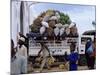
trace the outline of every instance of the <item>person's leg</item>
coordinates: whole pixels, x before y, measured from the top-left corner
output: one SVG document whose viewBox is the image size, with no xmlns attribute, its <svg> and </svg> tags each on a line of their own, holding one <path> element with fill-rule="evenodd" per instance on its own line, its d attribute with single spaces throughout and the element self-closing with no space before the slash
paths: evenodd
<svg viewBox="0 0 100 75">
<path fill-rule="evenodd" d="M 69 62 L 67 60 L 65 64 L 67 70 L 69 71 Z"/>
<path fill-rule="evenodd" d="M 47 61 L 46 56 L 44 59 L 43 57 L 42 63 L 40 68 L 40 72 L 42 72 L 43 68 L 46 63 L 46 59 Z"/>
<path fill-rule="evenodd" d="M 91 61 L 90 65 L 90 69 L 94 69 L 95 58 L 93 57 L 91 57 L 90 61 Z"/>
<path fill-rule="evenodd" d="M 89 64 L 90 59 L 88 54 L 86 54 L 86 60 L 88 68 L 90 68 L 90 62 Z"/>
<path fill-rule="evenodd" d="M 50 64 L 48 64 L 48 58 L 47 56 L 46 62 L 46 66 L 49 71 L 51 67 L 50 68 Z"/>
<path fill-rule="evenodd" d="M 76 63 L 72 63 L 71 65 L 70 63 L 70 71 L 76 71 L 78 66 Z"/>
</svg>

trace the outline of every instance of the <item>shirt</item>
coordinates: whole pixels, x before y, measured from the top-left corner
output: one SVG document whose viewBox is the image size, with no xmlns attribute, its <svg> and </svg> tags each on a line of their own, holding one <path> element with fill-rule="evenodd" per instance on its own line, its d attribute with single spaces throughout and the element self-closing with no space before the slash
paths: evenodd
<svg viewBox="0 0 100 75">
<path fill-rule="evenodd" d="M 16 53 L 15 58 L 14 56 L 11 60 L 11 75 L 17 75 L 23 73 L 27 73 L 27 63 L 26 65 L 27 62 L 25 57 L 23 56 L 18 56 Z"/>
<path fill-rule="evenodd" d="M 18 53 L 17 54 L 25 57 L 26 59 L 27 57 L 27 49 L 23 44 L 20 49 L 19 47 L 18 49 Z"/>
<path fill-rule="evenodd" d="M 77 70 L 77 64 L 76 63 L 78 59 L 78 53 L 76 52 L 72 52 L 68 57 L 68 59 L 70 63 L 70 70 L 72 71 L 73 70 Z"/>
</svg>

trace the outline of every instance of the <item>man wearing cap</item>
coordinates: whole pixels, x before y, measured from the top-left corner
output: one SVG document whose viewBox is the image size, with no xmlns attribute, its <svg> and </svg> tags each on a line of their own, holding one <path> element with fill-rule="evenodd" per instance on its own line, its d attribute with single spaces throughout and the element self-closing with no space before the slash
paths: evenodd
<svg viewBox="0 0 100 75">
<path fill-rule="evenodd" d="M 27 66 L 26 65 L 27 61 L 24 56 L 18 55 L 17 53 L 19 52 L 16 52 L 14 48 L 14 43 L 12 39 L 11 44 L 11 75 L 15 75 L 28 73 L 27 72 Z"/>
<path fill-rule="evenodd" d="M 21 37 L 19 37 L 18 40 L 18 52 L 16 53 L 19 58 L 22 57 L 24 57 L 25 61 L 25 68 L 27 72 L 27 56 L 28 58 L 27 53 L 27 49 L 25 45 L 24 46 L 25 40 L 25 38 Z"/>
</svg>

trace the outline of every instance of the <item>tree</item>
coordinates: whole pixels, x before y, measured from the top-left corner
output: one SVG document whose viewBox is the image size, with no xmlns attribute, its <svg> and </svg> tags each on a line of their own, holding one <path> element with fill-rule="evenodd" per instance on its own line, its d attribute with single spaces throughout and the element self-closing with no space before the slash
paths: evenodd
<svg viewBox="0 0 100 75">
<path fill-rule="evenodd" d="M 70 24 L 71 22 L 70 17 L 66 14 L 65 16 L 65 14 L 60 12 L 60 20 L 59 18 L 60 23 L 64 25 L 65 24 Z"/>
</svg>

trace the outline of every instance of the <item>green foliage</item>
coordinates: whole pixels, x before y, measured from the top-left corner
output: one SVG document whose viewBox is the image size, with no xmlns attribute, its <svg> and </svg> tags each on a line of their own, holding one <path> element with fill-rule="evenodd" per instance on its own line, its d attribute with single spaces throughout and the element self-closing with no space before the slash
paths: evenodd
<svg viewBox="0 0 100 75">
<path fill-rule="evenodd" d="M 31 31 L 34 32 L 39 32 L 39 30 L 42 25 L 41 24 L 42 18 L 45 18 L 43 17 L 49 15 L 50 17 L 55 16 L 55 14 L 57 11 L 60 17 L 59 19 L 58 17 L 57 24 L 59 22 L 63 25 L 67 24 L 70 25 L 71 21 L 69 15 L 65 14 L 62 12 L 55 10 L 48 9 L 48 10 L 42 13 L 34 20 L 32 25 L 30 27 Z M 51 25 L 52 25 L 52 24 L 51 23 Z"/>
<path fill-rule="evenodd" d="M 69 16 L 64 14 L 65 13 L 60 13 L 60 20 L 59 18 L 60 23 L 64 24 L 62 25 L 66 24 L 70 24 L 71 22 L 70 17 Z"/>
</svg>

